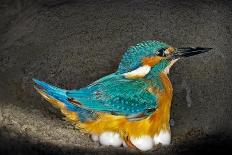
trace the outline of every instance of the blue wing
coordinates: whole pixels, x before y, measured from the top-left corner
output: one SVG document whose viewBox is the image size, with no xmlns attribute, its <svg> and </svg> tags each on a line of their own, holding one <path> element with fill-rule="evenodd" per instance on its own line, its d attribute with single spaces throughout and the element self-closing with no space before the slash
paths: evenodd
<svg viewBox="0 0 232 155">
<path fill-rule="evenodd" d="M 154 110 L 156 109 L 157 105 L 157 97 L 151 93 L 147 90 L 151 83 L 142 79 L 127 79 L 122 75 L 116 74 L 112 74 L 102 78 L 88 86 L 84 88 L 77 90 L 72 90 L 67 92 L 66 95 L 72 100 L 74 100 L 79 103 L 85 108 L 90 109 L 96 111 L 106 112 L 118 115 L 130 116 L 139 114 L 148 115 Z"/>
<path fill-rule="evenodd" d="M 67 110 L 78 113 L 78 114 L 80 121 L 84 121 L 91 120 L 96 118 L 96 114 L 93 111 L 81 108 L 75 105 L 67 100 L 68 97 L 67 97 L 66 93 L 68 90 L 61 89 L 39 80 L 33 79 L 36 85 L 35 86 L 36 90 L 41 94 L 42 94 L 46 95 L 45 99 L 52 103 L 58 101 L 60 101 L 67 109 Z M 62 106 L 58 106 L 58 108 L 63 109 L 63 107 Z"/>
</svg>

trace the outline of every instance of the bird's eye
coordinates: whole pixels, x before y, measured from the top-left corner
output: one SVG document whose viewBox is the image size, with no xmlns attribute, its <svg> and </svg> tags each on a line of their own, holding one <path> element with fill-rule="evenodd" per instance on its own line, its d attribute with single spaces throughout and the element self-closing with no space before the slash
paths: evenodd
<svg viewBox="0 0 232 155">
<path fill-rule="evenodd" d="M 158 52 L 157 56 L 166 57 L 166 54 L 165 50 L 167 49 L 161 48 L 162 49 L 158 50 Z"/>
</svg>

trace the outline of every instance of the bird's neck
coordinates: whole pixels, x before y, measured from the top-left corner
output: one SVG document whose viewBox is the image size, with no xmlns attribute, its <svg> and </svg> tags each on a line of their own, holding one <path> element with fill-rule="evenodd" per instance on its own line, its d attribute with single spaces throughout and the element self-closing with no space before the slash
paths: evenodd
<svg viewBox="0 0 232 155">
<path fill-rule="evenodd" d="M 170 130 L 169 124 L 170 116 L 170 111 L 172 98 L 173 94 L 173 90 L 171 82 L 166 74 L 162 73 L 160 73 L 160 77 L 163 87 L 163 89 L 162 90 L 158 90 L 156 91 L 157 101 L 158 106 L 156 110 L 151 116 L 149 119 L 150 119 L 153 124 L 152 127 L 154 134 L 158 133 L 162 130 Z"/>
<path fill-rule="evenodd" d="M 161 60 L 160 62 L 152 67 L 149 73 L 146 77 L 148 78 L 159 77 L 161 72 L 163 72 L 168 65 L 169 63 L 169 61 L 165 60 Z"/>
</svg>

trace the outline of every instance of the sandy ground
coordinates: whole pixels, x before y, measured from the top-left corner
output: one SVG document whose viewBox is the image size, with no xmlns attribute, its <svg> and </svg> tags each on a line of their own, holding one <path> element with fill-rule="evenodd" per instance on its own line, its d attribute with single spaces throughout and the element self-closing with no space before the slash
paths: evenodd
<svg viewBox="0 0 232 155">
<path fill-rule="evenodd" d="M 88 1 L 48 0 L 44 1 L 14 0 L 9 1 L 5 0 L 0 2 L 0 141 L 0 154 L 92 154 L 120 154 L 124 153 L 137 154 L 142 153 L 134 150 L 130 151 L 123 148 L 104 147 L 91 141 L 88 135 L 81 133 L 68 122 L 64 121 L 61 114 L 38 95 L 33 88 L 32 78 L 43 80 L 63 88 L 70 89 L 83 87 L 101 77 L 115 71 L 122 55 L 128 47 L 144 40 L 156 39 L 164 41 L 176 47 L 187 46 L 200 46 L 214 48 L 211 52 L 179 61 L 171 71 L 170 76 L 174 89 L 174 96 L 172 110 L 172 145 L 167 147 L 156 147 L 151 151 L 145 153 L 152 154 L 177 154 L 181 153 L 188 154 L 225 151 L 232 147 L 232 107 L 231 103 L 232 81 L 232 74 L 231 70 L 232 64 L 231 43 L 232 33 L 232 4 L 229 0 L 207 1 L 203 0 L 195 1 L 162 0 L 150 1 L 135 0 L 131 1 L 126 0 L 114 1 L 107 0 L 103 1 Z"/>
</svg>

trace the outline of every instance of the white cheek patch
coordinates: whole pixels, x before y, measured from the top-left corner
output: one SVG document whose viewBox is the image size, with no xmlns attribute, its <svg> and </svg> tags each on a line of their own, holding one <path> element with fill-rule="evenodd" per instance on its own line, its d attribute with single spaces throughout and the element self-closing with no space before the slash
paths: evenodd
<svg viewBox="0 0 232 155">
<path fill-rule="evenodd" d="M 122 144 L 122 139 L 121 139 L 119 134 L 118 133 L 110 132 L 106 132 L 102 133 L 99 137 L 99 140 L 102 145 L 117 147 L 121 146 Z"/>
<path fill-rule="evenodd" d="M 142 77 L 146 76 L 150 71 L 151 69 L 151 67 L 147 65 L 144 65 L 144 66 L 137 68 L 137 69 L 127 73 L 124 73 L 124 76 L 127 78 Z"/>
<path fill-rule="evenodd" d="M 132 144 L 140 150 L 142 151 L 146 151 L 151 150 L 153 146 L 153 142 L 151 137 L 146 135 L 136 138 L 131 137 L 130 140 Z"/>
<path fill-rule="evenodd" d="M 155 145 L 160 144 L 165 145 L 169 145 L 171 141 L 171 135 L 170 131 L 160 131 L 160 133 L 159 134 L 154 136 L 153 140 Z"/>
</svg>

